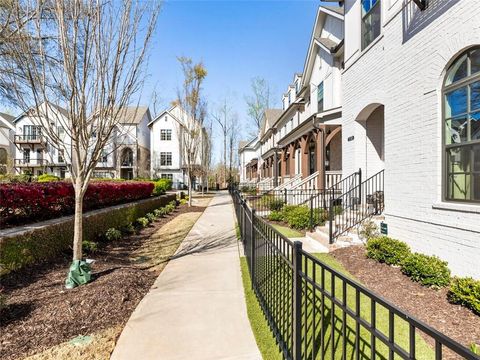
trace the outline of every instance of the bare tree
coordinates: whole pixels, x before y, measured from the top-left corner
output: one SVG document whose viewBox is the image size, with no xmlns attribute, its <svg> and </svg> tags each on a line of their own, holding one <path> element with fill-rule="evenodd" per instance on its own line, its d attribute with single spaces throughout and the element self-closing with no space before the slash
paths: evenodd
<svg viewBox="0 0 480 360">
<path fill-rule="evenodd" d="M 123 111 L 142 87 L 147 53 L 157 21 L 160 8 L 159 4 L 150 2 L 142 3 L 132 0 L 114 1 L 82 0 L 53 0 L 46 2 L 32 0 L 23 2 L 22 15 L 14 18 L 19 29 L 25 18 L 32 18 L 28 30 L 29 34 L 8 47 L 17 72 L 8 74 L 21 107 L 32 112 L 52 145 L 69 157 L 71 178 L 75 191 L 75 203 L 73 257 L 74 263 L 82 260 L 82 239 L 83 199 L 93 172 L 104 150 L 113 147 L 112 136 L 121 120 Z M 63 112 L 53 103 L 64 107 Z M 59 127 L 65 135 L 59 135 Z M 24 97 L 24 89 L 29 89 Z"/>
<path fill-rule="evenodd" d="M 251 79 L 251 88 L 252 94 L 244 97 L 247 105 L 247 111 L 252 121 L 254 134 L 257 135 L 260 129 L 263 118 L 263 115 L 266 109 L 268 109 L 270 105 L 270 87 L 266 80 L 260 77 L 255 77 Z"/>
<path fill-rule="evenodd" d="M 237 150 L 239 149 L 234 146 L 238 143 L 241 130 L 236 113 L 231 119 L 228 134 L 228 141 L 229 163 L 229 173 L 228 180 L 229 184 L 232 184 L 234 176 L 233 175 L 233 168 L 235 165 L 237 158 Z"/>
<path fill-rule="evenodd" d="M 192 203 L 192 183 L 195 176 L 202 173 L 202 143 L 205 139 L 206 133 L 203 125 L 206 115 L 206 100 L 203 98 L 202 87 L 203 82 L 207 75 L 207 71 L 202 62 L 194 64 L 190 58 L 184 57 L 179 57 L 178 60 L 182 68 L 184 78 L 182 86 L 178 91 L 177 100 L 174 102 L 179 105 L 181 110 L 181 124 L 178 129 L 181 150 L 188 179 L 189 207 Z"/>
<path fill-rule="evenodd" d="M 223 157 L 222 166 L 222 184 L 226 184 L 227 178 L 227 158 L 228 154 L 227 150 L 228 136 L 230 129 L 232 121 L 232 108 L 228 104 L 226 97 L 222 103 L 215 112 L 211 114 L 212 117 L 218 125 L 220 132 L 222 136 L 223 146 L 222 159 Z"/>
</svg>

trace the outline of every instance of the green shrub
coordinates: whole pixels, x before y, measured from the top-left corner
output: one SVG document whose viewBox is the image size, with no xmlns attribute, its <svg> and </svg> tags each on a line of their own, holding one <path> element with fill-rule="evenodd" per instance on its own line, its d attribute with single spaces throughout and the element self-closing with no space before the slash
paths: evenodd
<svg viewBox="0 0 480 360">
<path fill-rule="evenodd" d="M 130 235 L 134 233 L 135 233 L 135 228 L 132 223 L 128 223 L 128 224 L 124 226 L 121 228 L 121 232 L 126 235 Z"/>
<path fill-rule="evenodd" d="M 455 304 L 459 304 L 464 306 L 470 309 L 479 316 L 480 314 L 480 280 L 476 280 L 470 277 L 462 278 L 455 277 L 452 281 L 448 294 L 449 301 Z"/>
<path fill-rule="evenodd" d="M 83 240 L 82 243 L 82 249 L 87 253 L 95 253 L 98 249 L 98 244 L 92 241 L 87 240 Z"/>
<path fill-rule="evenodd" d="M 149 222 L 150 223 L 154 222 L 156 217 L 155 216 L 153 213 L 147 213 L 145 216 Z"/>
<path fill-rule="evenodd" d="M 389 265 L 399 265 L 411 254 L 409 246 L 403 242 L 390 238 L 386 236 L 382 236 L 369 239 L 366 246 L 367 252 L 367 257 Z"/>
<path fill-rule="evenodd" d="M 20 174 L 18 175 L 7 174 L 3 175 L 0 175 L 0 183 L 15 183 L 28 182 L 32 180 L 32 175 L 30 174 Z"/>
<path fill-rule="evenodd" d="M 169 204 L 165 206 L 165 211 L 166 209 L 167 214 L 173 212 L 175 210 L 175 206 L 171 204 Z"/>
<path fill-rule="evenodd" d="M 273 210 L 273 212 L 272 210 L 268 216 L 268 219 L 272 221 L 282 221 L 283 219 L 283 215 L 281 211 L 279 211 Z"/>
<path fill-rule="evenodd" d="M 149 222 L 149 220 L 145 217 L 141 217 L 136 220 L 136 224 L 139 228 L 143 228 L 147 226 L 148 226 Z"/>
<path fill-rule="evenodd" d="M 17 270 L 27 265 L 58 258 L 63 253 L 67 252 L 71 253 L 71 248 L 73 240 L 73 215 L 46 226 L 36 227 L 33 223 L 28 231 L 3 237 L 0 243 L 0 276 L 13 270 Z M 160 197 L 155 197 L 109 209 L 107 208 L 97 211 L 83 213 L 83 239 L 95 239 L 104 234 L 110 228 L 124 229 L 137 219 L 159 207 L 163 206 L 174 198 L 175 194 L 170 194 Z"/>
<path fill-rule="evenodd" d="M 343 207 L 341 205 L 337 205 L 333 207 L 334 213 L 334 215 L 339 215 L 343 214 Z"/>
<path fill-rule="evenodd" d="M 402 272 L 411 277 L 412 280 L 419 282 L 423 285 L 435 287 L 443 287 L 448 285 L 450 281 L 450 271 L 447 266 L 447 262 L 443 261 L 437 257 L 416 253 L 412 253 L 402 262 Z"/>
<path fill-rule="evenodd" d="M 179 202 L 180 200 L 180 205 L 184 205 L 188 203 L 188 199 L 180 199 Z"/>
<path fill-rule="evenodd" d="M 287 222 L 290 227 L 301 230 L 306 229 L 310 227 L 310 208 L 305 205 L 301 206 L 295 205 L 286 205 L 282 207 L 281 213 L 283 221 Z M 312 226 L 322 225 L 325 223 L 326 213 L 321 209 L 314 209 L 313 211 Z"/>
<path fill-rule="evenodd" d="M 122 238 L 122 234 L 121 231 L 114 228 L 110 228 L 106 231 L 105 236 L 105 238 L 109 241 L 116 241 L 121 239 Z"/>
<path fill-rule="evenodd" d="M 159 195 L 166 194 L 164 193 L 168 190 L 171 190 L 172 186 L 172 180 L 164 178 L 162 179 L 160 179 L 154 182 L 154 186 L 153 195 Z"/>
<path fill-rule="evenodd" d="M 49 174 L 42 174 L 37 177 L 37 181 L 40 182 L 44 182 L 59 181 L 60 179 L 59 177 Z"/>
<path fill-rule="evenodd" d="M 285 203 L 282 199 L 272 199 L 269 204 L 269 209 L 272 211 L 278 211 L 282 209 Z"/>
<path fill-rule="evenodd" d="M 161 210 L 159 209 L 155 209 L 153 212 L 154 216 L 157 218 L 159 218 L 163 216 L 163 214 Z"/>
</svg>

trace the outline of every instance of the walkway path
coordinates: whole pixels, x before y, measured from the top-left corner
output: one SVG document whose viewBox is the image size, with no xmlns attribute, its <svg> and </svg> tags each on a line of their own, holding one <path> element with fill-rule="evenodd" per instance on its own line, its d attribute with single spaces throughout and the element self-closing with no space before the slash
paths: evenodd
<svg viewBox="0 0 480 360">
<path fill-rule="evenodd" d="M 112 356 L 113 360 L 142 359 L 249 359 L 256 360 L 261 359 L 247 316 L 240 267 L 238 250 L 234 227 L 233 207 L 230 196 L 226 193 L 221 193 L 213 198 L 210 204 L 186 237 L 176 254 L 174 259 L 170 261 L 152 287 L 150 291 L 140 303 L 128 321 L 119 339 Z"/>
</svg>

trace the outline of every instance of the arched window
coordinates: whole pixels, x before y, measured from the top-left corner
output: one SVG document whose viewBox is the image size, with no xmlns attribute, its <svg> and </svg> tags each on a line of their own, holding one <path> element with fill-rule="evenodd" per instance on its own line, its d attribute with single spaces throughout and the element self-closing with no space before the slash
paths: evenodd
<svg viewBox="0 0 480 360">
<path fill-rule="evenodd" d="M 444 135 L 445 173 L 445 200 L 480 202 L 480 45 L 463 52 L 452 64 L 448 69 L 443 87 L 444 107 Z"/>
</svg>

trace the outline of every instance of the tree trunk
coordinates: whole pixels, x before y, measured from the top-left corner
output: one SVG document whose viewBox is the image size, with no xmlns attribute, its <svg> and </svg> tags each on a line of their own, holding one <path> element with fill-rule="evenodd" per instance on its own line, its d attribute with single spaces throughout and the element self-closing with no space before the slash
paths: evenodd
<svg viewBox="0 0 480 360">
<path fill-rule="evenodd" d="M 189 169 L 188 172 L 188 206 L 191 207 L 192 205 L 192 177 Z"/>
<path fill-rule="evenodd" d="M 226 170 L 227 164 L 227 143 L 226 134 L 224 134 L 224 152 L 223 171 L 224 174 L 223 179 L 223 184 L 225 187 L 226 183 L 226 174 L 227 168 Z"/>
<path fill-rule="evenodd" d="M 75 203 L 74 226 L 73 254 L 73 260 L 82 260 L 83 256 L 82 252 L 83 230 L 83 201 L 84 193 L 82 190 L 82 183 L 81 179 L 77 178 L 75 184 Z"/>
</svg>

